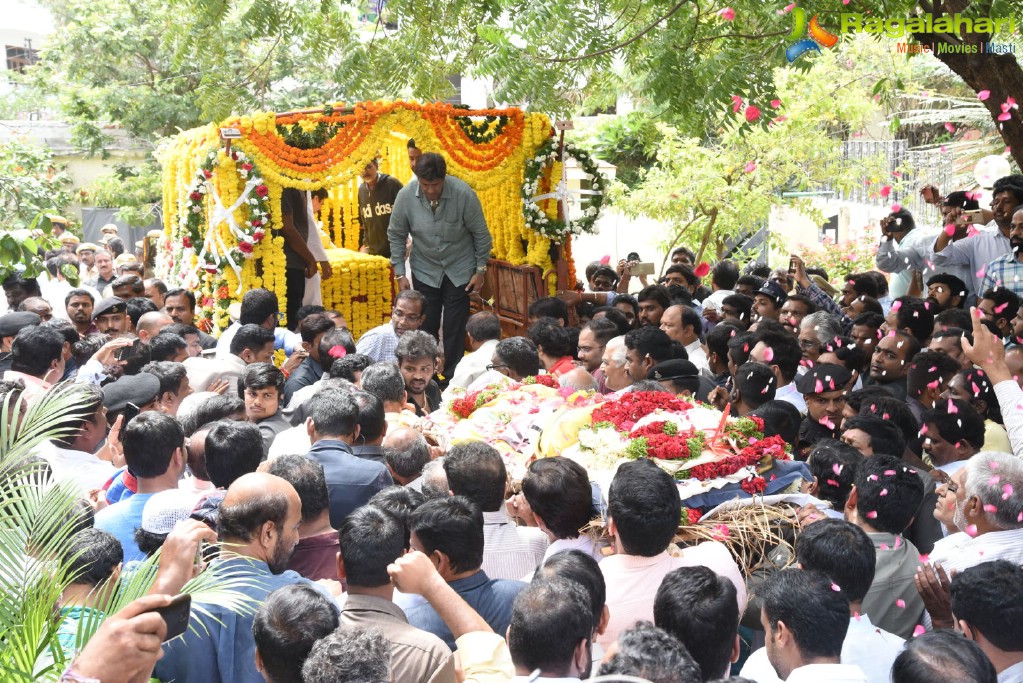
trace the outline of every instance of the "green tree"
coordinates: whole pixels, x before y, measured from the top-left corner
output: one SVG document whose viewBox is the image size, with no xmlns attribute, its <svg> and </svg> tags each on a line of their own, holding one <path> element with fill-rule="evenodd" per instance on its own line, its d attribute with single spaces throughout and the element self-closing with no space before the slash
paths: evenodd
<svg viewBox="0 0 1023 683">
<path fill-rule="evenodd" d="M 652 217 L 670 224 L 666 253 L 679 243 L 692 248 L 701 260 L 716 261 L 766 221 L 773 206 L 790 205 L 818 220 L 822 218 L 807 199 L 786 200 L 781 193 L 828 188 L 844 192 L 866 184 L 879 194 L 885 185 L 898 186 L 901 181 L 891 171 L 904 172 L 909 169 L 888 169 L 882 156 L 854 161 L 839 161 L 842 141 L 885 114 L 882 104 L 871 97 L 874 79 L 866 76 L 878 73 L 876 45 L 864 38 L 854 41 L 845 55 L 826 54 L 807 71 L 781 70 L 776 76 L 778 100 L 768 103 L 753 124 L 766 120 L 768 125 L 748 125 L 749 109 L 734 104 L 724 115 L 725 125 L 704 139 L 688 136 L 684 132 L 663 124 L 659 126 L 662 137 L 655 163 L 632 190 L 619 186 L 613 200 L 627 215 Z M 893 78 L 902 80 L 909 68 L 904 64 L 890 73 Z"/>
<path fill-rule="evenodd" d="M 0 145 L 0 282 L 17 271 L 27 277 L 35 277 L 43 271 L 44 267 L 39 251 L 59 247 L 59 243 L 50 236 L 51 224 L 46 214 L 62 214 L 71 200 L 70 189 L 71 179 L 64 169 L 55 164 L 49 150 L 12 140 Z M 77 283 L 76 269 L 70 279 Z"/>
<path fill-rule="evenodd" d="M 801 56 L 790 68 L 784 55 L 795 16 L 784 1 L 722 0 L 709 4 L 686 0 L 560 0 L 526 3 L 515 0 L 388 0 L 386 18 L 369 17 L 341 0 L 299 3 L 282 0 L 235 0 L 231 2 L 195 2 L 191 0 L 43 0 L 56 16 L 59 36 L 43 54 L 36 80 L 63 94 L 65 109 L 83 123 L 81 139 L 95 146 L 102 140 L 98 121 L 118 121 L 138 135 L 166 134 L 234 112 L 266 107 L 285 109 L 337 100 L 412 97 L 430 100 L 451 94 L 451 74 L 493 78 L 495 102 L 527 103 L 531 108 L 565 115 L 585 107 L 609 106 L 620 93 L 632 94 L 689 137 L 720 126 L 722 108 L 734 95 L 762 107 L 778 95 L 777 67 L 804 71 L 831 52 L 845 53 L 851 36 L 823 54 Z M 1023 71 L 1013 54 L 993 55 L 975 51 L 993 36 L 979 33 L 963 35 L 919 33 L 907 37 L 909 42 L 950 45 L 956 50 L 935 56 L 973 92 L 990 91 L 985 107 L 1018 162 L 1023 160 L 1023 121 L 1018 110 L 1010 110 L 1008 120 L 996 121 L 1008 97 L 1023 92 Z M 835 0 L 807 0 L 800 8 L 836 31 L 843 11 L 890 18 L 958 12 L 968 17 L 1010 17 L 1023 26 L 1023 3 L 1013 0 L 862 0 L 848 6 Z M 897 91 L 899 82 L 877 79 L 883 93 Z"/>
</svg>

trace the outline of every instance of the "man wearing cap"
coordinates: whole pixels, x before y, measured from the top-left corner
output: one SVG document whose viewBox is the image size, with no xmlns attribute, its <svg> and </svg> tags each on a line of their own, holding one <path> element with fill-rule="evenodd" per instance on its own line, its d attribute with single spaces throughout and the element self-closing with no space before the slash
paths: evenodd
<svg viewBox="0 0 1023 683">
<path fill-rule="evenodd" d="M 851 372 L 843 366 L 827 363 L 822 363 L 814 366 L 797 380 L 797 388 L 803 396 L 807 407 L 807 415 L 800 427 L 799 438 L 799 450 L 806 456 L 816 443 L 822 439 L 838 438 L 849 383 L 853 380 Z"/>
<path fill-rule="evenodd" d="M 108 297 L 99 302 L 93 310 L 93 323 L 100 334 L 119 334 L 124 332 L 126 328 L 126 317 L 127 307 L 124 301 L 116 297 Z"/>
<path fill-rule="evenodd" d="M 757 322 L 764 319 L 779 320 L 780 311 L 787 298 L 786 292 L 775 282 L 767 280 L 754 297 L 754 304 L 752 308 L 753 317 Z"/>
<path fill-rule="evenodd" d="M 664 387 L 673 393 L 687 399 L 695 396 L 699 389 L 700 383 L 698 368 L 689 360 L 674 359 L 658 363 L 649 370 L 647 378 L 660 382 Z"/>
<path fill-rule="evenodd" d="M 114 270 L 113 258 L 109 251 L 103 250 L 99 250 L 95 252 L 94 262 L 96 274 L 95 278 L 85 281 L 85 285 L 93 288 L 101 292 L 117 278 L 116 274 Z"/>
<path fill-rule="evenodd" d="M 59 239 L 64 234 L 68 227 L 69 223 L 68 219 L 59 215 L 48 214 L 47 217 L 51 224 L 51 235 Z"/>
<path fill-rule="evenodd" d="M 83 282 L 96 278 L 98 273 L 95 267 L 95 258 L 98 248 L 94 243 L 86 242 L 78 245 L 75 252 L 79 259 L 80 280 Z"/>
<path fill-rule="evenodd" d="M 38 325 L 41 321 L 38 315 L 30 312 L 14 312 L 0 316 L 0 372 L 10 371 L 12 361 L 11 352 L 14 339 L 22 329 L 31 325 Z"/>
<path fill-rule="evenodd" d="M 138 408 L 140 413 L 159 410 L 159 402 L 161 387 L 160 378 L 145 372 L 140 372 L 135 375 L 125 375 L 103 387 L 103 402 L 107 412 L 108 418 L 111 424 L 125 411 L 129 403 Z"/>
<path fill-rule="evenodd" d="M 80 242 L 79 238 L 75 235 L 69 232 L 64 232 L 59 238 L 64 250 L 68 253 L 74 253 L 77 246 Z"/>
</svg>

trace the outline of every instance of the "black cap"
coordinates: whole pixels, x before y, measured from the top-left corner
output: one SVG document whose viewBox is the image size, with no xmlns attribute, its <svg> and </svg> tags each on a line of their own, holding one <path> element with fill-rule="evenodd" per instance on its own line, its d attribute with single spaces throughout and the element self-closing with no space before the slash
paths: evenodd
<svg viewBox="0 0 1023 683">
<path fill-rule="evenodd" d="M 774 301 L 776 305 L 779 305 L 785 301 L 789 295 L 775 282 L 768 280 L 764 284 L 756 293 L 766 296 Z"/>
<path fill-rule="evenodd" d="M 122 410 L 130 403 L 141 407 L 153 401 L 160 395 L 160 381 L 156 376 L 143 372 L 136 375 L 127 375 L 103 387 L 103 405 L 110 411 L 114 412 Z"/>
<path fill-rule="evenodd" d="M 13 312 L 0 316 L 0 337 L 12 337 L 17 335 L 22 328 L 32 325 L 40 324 L 41 320 L 37 314 L 30 312 Z"/>
<path fill-rule="evenodd" d="M 102 300 L 95 306 L 92 318 L 94 320 L 100 316 L 106 314 L 126 313 L 126 302 L 119 298 L 115 297 L 109 297 Z"/>
<path fill-rule="evenodd" d="M 671 380 L 683 378 L 695 378 L 699 377 L 699 370 L 691 361 L 679 359 L 673 359 L 655 364 L 648 372 L 647 379 L 658 380 Z"/>
<path fill-rule="evenodd" d="M 848 384 L 852 377 L 851 371 L 840 365 L 829 363 L 817 364 L 797 380 L 797 388 L 803 395 L 812 395 L 841 390 Z"/>
</svg>

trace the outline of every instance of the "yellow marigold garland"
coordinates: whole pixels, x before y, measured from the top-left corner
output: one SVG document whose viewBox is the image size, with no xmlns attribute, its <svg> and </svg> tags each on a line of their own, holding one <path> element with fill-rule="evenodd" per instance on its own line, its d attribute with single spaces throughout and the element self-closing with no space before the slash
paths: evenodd
<svg viewBox="0 0 1023 683">
<path fill-rule="evenodd" d="M 284 186 L 304 190 L 331 189 L 320 215 L 330 239 L 340 248 L 327 251 L 338 276 L 323 284 L 324 306 L 342 311 L 357 335 L 385 321 L 392 297 L 387 260 L 356 253 L 360 226 L 357 201 L 358 176 L 368 161 L 379 157 L 381 170 L 407 183 L 411 175 L 405 143 L 411 136 L 422 150 L 440 152 L 448 161 L 448 172 L 466 181 L 480 197 L 494 241 L 494 256 L 515 265 L 532 264 L 546 271 L 551 269 L 550 240 L 527 227 L 522 214 L 520 191 L 525 163 L 552 134 L 550 121 L 544 114 L 525 113 L 517 109 L 468 111 L 447 105 L 398 102 L 365 102 L 346 110 L 339 104 L 334 112 L 289 115 L 279 120 L 273 112 L 231 117 L 222 122 L 183 132 L 162 148 L 158 155 L 164 169 L 164 252 L 158 260 L 158 272 L 171 281 L 185 283 L 202 295 L 202 313 L 209 315 L 215 329 L 227 326 L 226 302 L 217 301 L 226 289 L 235 301 L 238 283 L 229 274 L 196 274 L 195 254 L 182 253 L 179 243 L 181 217 L 187 198 L 183 193 L 205 153 L 223 146 L 216 129 L 229 126 L 240 128 L 243 137 L 231 142 L 253 162 L 267 186 L 271 229 L 242 267 L 241 291 L 263 286 L 277 293 L 282 311 L 286 310 L 285 261 L 279 205 Z M 313 130 L 320 121 L 337 127 L 333 137 L 318 149 L 301 149 L 288 146 L 278 132 L 278 125 L 297 125 L 304 131 Z M 239 196 L 242 184 L 227 155 L 221 155 L 223 163 L 217 172 L 223 198 Z M 229 248 L 235 244 L 223 222 L 219 228 Z M 248 210 L 241 207 L 234 218 L 244 226 Z"/>
</svg>

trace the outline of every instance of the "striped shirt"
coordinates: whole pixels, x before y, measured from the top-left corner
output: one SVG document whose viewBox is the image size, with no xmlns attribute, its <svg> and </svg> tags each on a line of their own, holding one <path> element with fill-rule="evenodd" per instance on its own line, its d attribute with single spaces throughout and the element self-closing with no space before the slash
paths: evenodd
<svg viewBox="0 0 1023 683">
<path fill-rule="evenodd" d="M 541 563 L 549 544 L 547 535 L 536 527 L 516 526 L 503 508 L 496 511 L 483 513 L 484 552 L 482 566 L 483 571 L 491 578 L 518 580 L 536 570 Z"/>
<path fill-rule="evenodd" d="M 988 532 L 971 538 L 964 532 L 953 534 L 936 543 L 930 557 L 931 563 L 940 563 L 948 575 L 953 571 L 959 572 L 982 563 L 1000 559 L 1006 560 L 1018 565 L 1023 565 L 1023 528 Z"/>
<path fill-rule="evenodd" d="M 375 362 L 397 362 L 395 352 L 398 342 L 398 337 L 394 330 L 393 324 L 389 321 L 366 332 L 359 339 L 356 345 L 357 353 L 367 355 Z"/>
</svg>

